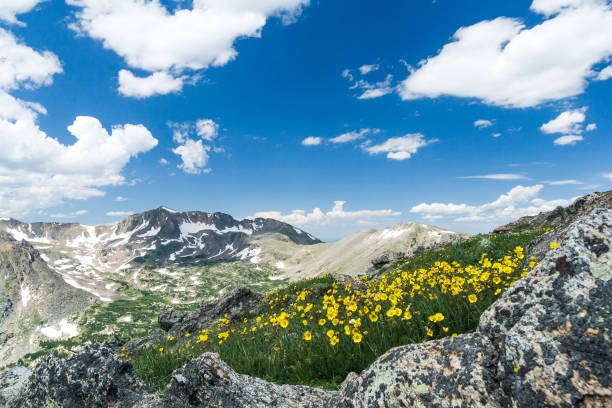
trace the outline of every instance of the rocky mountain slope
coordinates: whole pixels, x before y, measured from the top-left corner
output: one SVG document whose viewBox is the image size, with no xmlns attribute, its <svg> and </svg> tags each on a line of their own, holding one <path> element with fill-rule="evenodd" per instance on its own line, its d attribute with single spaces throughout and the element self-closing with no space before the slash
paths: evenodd
<svg viewBox="0 0 612 408">
<path fill-rule="evenodd" d="M 294 280 L 317 276 L 324 273 L 334 273 L 355 276 L 371 267 L 373 259 L 387 253 L 397 256 L 404 254 L 408 257 L 416 248 L 449 242 L 470 236 L 436 227 L 417 223 L 403 223 L 381 230 L 366 230 L 355 233 L 339 241 L 331 243 L 321 243 L 304 247 L 299 247 L 286 240 L 282 241 L 269 236 L 254 237 L 252 243 L 262 250 L 258 257 L 264 262 L 273 263 L 281 273 L 278 278 L 284 277 Z"/>
<path fill-rule="evenodd" d="M 0 231 L 0 360 L 4 365 L 14 361 L 25 353 L 36 351 L 40 339 L 53 339 L 78 333 L 78 328 L 71 320 L 72 315 L 87 308 L 93 301 L 93 296 L 86 292 L 71 286 L 64 281 L 61 276 L 47 266 L 37 250 L 25 241 L 18 242 L 6 233 Z"/>
<path fill-rule="evenodd" d="M 229 215 L 221 213 L 179 212 L 163 207 L 142 213 L 132 215 L 117 223 L 109 225 L 91 226 L 77 224 L 45 223 L 28 224 L 12 219 L 0 219 L 0 230 L 9 233 L 17 240 L 25 240 L 35 245 L 51 268 L 55 270 L 71 285 L 89 292 L 104 302 L 121 297 L 117 292 L 119 284 L 113 282 L 115 278 L 139 271 L 146 267 L 160 267 L 166 265 L 188 264 L 205 265 L 229 261 L 256 259 L 261 250 L 251 245 L 252 237 L 272 233 L 280 236 L 297 246 L 316 244 L 322 242 L 309 234 L 288 224 L 275 220 L 262 218 L 237 220 Z"/>
<path fill-rule="evenodd" d="M 130 361 L 119 356 L 123 342 L 88 345 L 81 353 L 67 360 L 51 355 L 38 365 L 17 397 L 10 404 L 10 408 L 50 406 L 75 407 L 199 407 L 222 406 L 249 407 L 372 407 L 377 406 L 444 407 L 459 406 L 482 407 L 571 407 L 606 407 L 612 405 L 612 343 L 610 334 L 612 308 L 612 211 L 600 208 L 571 223 L 559 237 L 560 245 L 548 251 L 540 264 L 506 291 L 483 313 L 476 332 L 390 349 L 360 374 L 353 373 L 348 376 L 339 391 L 328 391 L 304 386 L 278 385 L 237 373 L 221 360 L 217 354 L 206 353 L 175 370 L 162 397 L 146 386 L 135 374 Z"/>
</svg>

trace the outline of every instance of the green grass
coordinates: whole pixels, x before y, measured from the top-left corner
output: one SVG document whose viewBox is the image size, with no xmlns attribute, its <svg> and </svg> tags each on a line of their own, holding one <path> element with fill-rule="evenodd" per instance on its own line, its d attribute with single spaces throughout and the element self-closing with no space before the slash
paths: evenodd
<svg viewBox="0 0 612 408">
<path fill-rule="evenodd" d="M 350 371 L 359 372 L 392 347 L 416 343 L 475 330 L 482 312 L 494 302 L 502 291 L 521 276 L 523 269 L 518 266 L 511 268 L 512 272 L 501 274 L 500 282 L 494 284 L 491 279 L 498 274 L 476 275 L 485 280 L 469 284 L 456 295 L 443 290 L 441 282 L 427 289 L 428 275 L 417 271 L 424 268 L 428 273 L 435 269 L 436 262 L 459 263 L 463 269 L 457 272 L 439 273 L 439 276 L 466 276 L 465 266 L 478 266 L 484 252 L 490 260 L 502 259 L 519 246 L 524 247 L 544 230 L 536 232 L 512 235 L 494 235 L 482 236 L 449 245 L 442 250 L 425 252 L 409 260 L 400 262 L 393 270 L 368 280 L 369 292 L 343 286 L 328 276 L 297 282 L 277 291 L 269 293 L 266 301 L 273 301 L 268 310 L 262 314 L 262 323 L 282 312 L 297 315 L 289 317 L 287 328 L 271 324 L 262 326 L 254 320 L 256 316 L 247 316 L 247 321 L 227 325 L 221 324 L 211 328 L 205 341 L 197 343 L 199 333 L 192 333 L 189 338 L 174 339 L 146 347 L 129 357 L 137 373 L 150 386 L 163 390 L 173 370 L 204 352 L 218 352 L 221 358 L 237 371 L 281 384 L 301 384 L 336 389 Z M 396 303 L 404 312 L 408 307 L 413 318 L 389 317 L 385 313 L 393 306 L 389 300 L 372 302 L 372 297 L 381 283 L 385 294 L 393 289 L 392 281 L 402 278 L 402 299 Z M 353 296 L 359 300 L 358 311 L 350 312 L 346 303 L 339 307 L 342 323 L 334 326 L 326 317 L 324 295 L 333 295 L 335 300 Z M 409 290 L 415 290 L 408 273 L 416 271 L 414 276 L 423 278 L 420 289 L 408 296 Z M 304 327 L 298 307 L 305 307 L 309 302 L 313 304 L 312 311 L 305 315 L 308 325 Z M 371 311 L 377 304 L 381 306 L 377 322 L 372 322 L 364 307 Z M 428 317 L 441 312 L 445 320 L 434 323 Z M 331 329 L 339 340 L 334 346 L 326 332 Z M 218 334 L 228 332 L 230 337 L 220 345 Z M 312 340 L 306 342 L 303 337 L 306 330 L 312 331 Z M 361 326 L 357 327 L 348 321 L 360 317 Z M 354 330 L 363 336 L 360 342 L 354 342 Z M 468 294 L 477 294 L 477 302 L 468 301 Z M 299 294 L 305 290 L 310 291 L 304 299 L 298 300 Z M 327 321 L 323 327 L 316 324 L 321 317 Z M 348 335 L 343 332 L 345 324 L 352 332 Z M 254 325 L 258 328 L 254 333 L 250 331 Z M 241 334 L 246 327 L 247 333 Z"/>
</svg>

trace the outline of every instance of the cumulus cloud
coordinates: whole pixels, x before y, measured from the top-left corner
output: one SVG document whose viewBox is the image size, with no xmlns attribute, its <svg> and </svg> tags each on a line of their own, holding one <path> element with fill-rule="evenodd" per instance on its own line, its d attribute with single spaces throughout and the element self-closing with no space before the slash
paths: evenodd
<svg viewBox="0 0 612 408">
<path fill-rule="evenodd" d="M 526 177 L 522 175 L 516 174 L 490 174 L 488 175 L 465 176 L 458 178 L 467 179 L 481 179 L 502 180 L 510 180 L 525 179 Z"/>
<path fill-rule="evenodd" d="M 358 68 L 358 69 L 361 74 L 362 75 L 366 75 L 371 72 L 373 72 L 379 69 L 379 64 L 365 64 Z"/>
<path fill-rule="evenodd" d="M 474 122 L 474 126 L 480 129 L 484 129 L 485 128 L 490 127 L 493 125 L 492 121 L 484 119 L 479 119 Z"/>
<path fill-rule="evenodd" d="M 211 148 L 208 146 L 204 146 L 201 140 L 195 141 L 191 139 L 187 139 L 185 143 L 173 149 L 172 152 L 180 156 L 183 163 L 177 166 L 189 174 L 199 174 L 203 172 L 207 172 L 205 168 L 209 158 L 208 152 Z"/>
<path fill-rule="evenodd" d="M 176 75 L 186 72 L 192 73 L 213 66 L 223 66 L 238 56 L 233 44 L 238 38 L 260 37 L 262 29 L 270 17 L 281 17 L 286 24 L 293 21 L 303 8 L 309 4 L 309 0 L 194 0 L 190 8 L 186 7 L 170 11 L 158 0 L 66 0 L 69 5 L 77 7 L 76 21 L 70 26 L 79 33 L 101 41 L 104 47 L 113 51 L 123 58 L 130 67 L 161 75 L 165 72 L 166 78 L 148 81 L 146 90 L 149 95 L 162 93 L 170 88 L 175 91 L 178 86 Z M 175 78 L 174 82 L 169 79 L 170 74 Z"/>
<path fill-rule="evenodd" d="M 210 142 L 218 136 L 219 125 L 211 119 L 198 119 L 195 124 L 196 128 L 196 132 L 198 136 L 205 140 Z"/>
<path fill-rule="evenodd" d="M 350 131 L 333 138 L 329 140 L 331 143 L 338 144 L 346 143 L 355 141 L 363 138 L 367 135 L 373 133 L 378 133 L 380 130 L 376 129 L 365 128 L 358 131 Z"/>
<path fill-rule="evenodd" d="M 123 169 L 132 158 L 155 147 L 158 142 L 144 126 L 129 124 L 115 126 L 108 132 L 96 118 L 79 115 L 67 129 L 77 141 L 70 145 L 63 144 L 40 129 L 38 125 L 38 116 L 46 114 L 45 108 L 39 104 L 20 100 L 10 95 L 8 91 L 20 88 L 30 88 L 51 84 L 54 74 L 61 72 L 61 66 L 57 57 L 48 51 L 39 52 L 18 42 L 12 34 L 0 29 L 0 144 L 6 147 L 0 150 L 0 215 L 23 216 L 34 210 L 58 205 L 69 199 L 81 200 L 106 194 L 100 187 L 125 183 L 125 179 L 121 173 Z"/>
<path fill-rule="evenodd" d="M 164 95 L 181 91 L 183 86 L 183 80 L 180 78 L 175 78 L 171 75 L 165 72 L 156 72 L 146 77 L 136 77 L 131 71 L 123 69 L 119 73 L 119 93 L 124 96 L 142 99 L 155 95 Z"/>
<path fill-rule="evenodd" d="M 195 174 L 208 173 L 212 170 L 206 168 L 210 155 L 210 151 L 218 153 L 224 151 L 223 147 L 215 146 L 214 142 L 219 133 L 219 125 L 211 119 L 200 119 L 194 122 L 178 123 L 170 123 L 169 125 L 173 130 L 173 140 L 179 145 L 171 151 L 179 156 L 182 161 L 177 167 L 189 174 Z M 168 161 L 164 159 L 160 159 L 160 164 L 167 165 Z"/>
<path fill-rule="evenodd" d="M 335 201 L 332 209 L 326 213 L 319 208 L 314 208 L 309 214 L 304 210 L 294 210 L 288 214 L 283 214 L 277 211 L 259 212 L 248 218 L 271 218 L 297 226 L 310 225 L 328 225 L 331 223 L 339 221 L 368 221 L 377 218 L 387 218 L 400 216 L 402 213 L 390 209 L 376 210 L 366 210 L 348 211 L 344 210 L 345 201 Z"/>
<path fill-rule="evenodd" d="M 612 173 L 606 173 L 602 174 L 603 177 L 611 181 L 612 181 Z"/>
<path fill-rule="evenodd" d="M 586 126 L 586 131 L 593 131 L 597 129 L 597 125 L 595 123 L 591 123 Z"/>
<path fill-rule="evenodd" d="M 363 150 L 372 155 L 383 153 L 387 153 L 387 158 L 395 160 L 403 160 L 408 159 L 421 148 L 437 141 L 437 139 L 426 140 L 422 134 L 417 133 L 415 134 L 407 134 L 404 136 L 391 138 L 380 144 L 371 145 L 367 146 L 363 146 Z"/>
<path fill-rule="evenodd" d="M 576 133 L 582 131 L 582 124 L 586 118 L 585 113 L 588 108 L 584 107 L 579 109 L 573 110 L 565 111 L 560 114 L 554 119 L 542 125 L 539 129 L 544 133 L 550 134 L 557 133 Z"/>
<path fill-rule="evenodd" d="M 315 137 L 311 136 L 302 140 L 302 145 L 307 146 L 316 146 L 321 144 L 323 139 L 320 137 Z"/>
<path fill-rule="evenodd" d="M 17 40 L 13 34 L 1 28 L 0 29 L 0 89 L 7 90 L 12 90 L 22 87 L 29 89 L 45 85 L 50 85 L 54 75 L 62 72 L 62 68 L 58 57 L 54 54 L 48 51 L 38 52 Z"/>
<path fill-rule="evenodd" d="M 607 0 L 534 0 L 530 10 L 544 15 L 546 20 L 528 29 L 520 19 L 502 17 L 459 28 L 454 35 L 453 41 L 443 46 L 439 53 L 422 61 L 399 86 L 399 92 L 403 100 L 408 100 L 426 97 L 435 98 L 446 95 L 479 99 L 488 104 L 509 107 L 528 107 L 581 94 L 595 74 L 591 68 L 612 55 L 612 8 Z"/>
<path fill-rule="evenodd" d="M 418 214 L 425 219 L 440 218 L 451 218 L 456 222 L 485 221 L 498 223 L 528 215 L 535 215 L 543 211 L 549 211 L 559 206 L 567 206 L 575 199 L 544 200 L 538 197 L 544 185 L 539 184 L 532 186 L 516 186 L 506 193 L 501 195 L 494 201 L 478 205 L 446 203 L 421 203 L 411 208 L 410 213 Z"/>
<path fill-rule="evenodd" d="M 585 139 L 582 136 L 578 135 L 565 135 L 554 140 L 554 144 L 560 146 L 568 146 L 566 145 L 572 146 L 576 144 L 576 143 Z"/>
<path fill-rule="evenodd" d="M 21 24 L 16 17 L 17 15 L 29 12 L 33 8 L 39 3 L 46 1 L 47 0 L 2 0 L 0 3 L 0 20 L 13 24 Z"/>
</svg>

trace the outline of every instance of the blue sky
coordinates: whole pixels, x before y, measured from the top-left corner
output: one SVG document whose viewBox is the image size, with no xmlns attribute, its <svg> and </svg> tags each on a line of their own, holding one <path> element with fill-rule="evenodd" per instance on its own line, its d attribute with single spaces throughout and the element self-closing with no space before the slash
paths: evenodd
<svg viewBox="0 0 612 408">
<path fill-rule="evenodd" d="M 424 222 L 466 232 L 483 232 L 520 216 L 554 208 L 588 192 L 610 190 L 612 182 L 612 5 L 606 0 L 465 1 L 219 0 L 176 1 L 130 0 L 7 0 L 0 11 L 0 139 L 7 148 L 0 152 L 0 215 L 31 221 L 54 221 L 96 224 L 114 222 L 127 214 L 166 205 L 181 210 L 223 211 L 238 217 L 266 215 L 292 223 L 324 239 L 333 240 L 363 228 L 381 228 L 405 221 Z"/>
</svg>

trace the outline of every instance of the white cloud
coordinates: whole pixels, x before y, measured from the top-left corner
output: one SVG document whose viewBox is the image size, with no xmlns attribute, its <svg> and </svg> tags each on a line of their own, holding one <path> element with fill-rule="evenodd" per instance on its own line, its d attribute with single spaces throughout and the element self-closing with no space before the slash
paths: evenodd
<svg viewBox="0 0 612 408">
<path fill-rule="evenodd" d="M 561 146 L 570 145 L 574 145 L 578 142 L 584 140 L 583 136 L 577 135 L 565 135 L 554 140 L 554 144 L 557 145 Z"/>
<path fill-rule="evenodd" d="M 173 140 L 179 145 L 171 151 L 181 157 L 182 163 L 177 167 L 182 169 L 189 174 L 195 174 L 208 173 L 212 170 L 206 167 L 210 156 L 209 153 L 211 150 L 216 153 L 224 152 L 223 147 L 215 146 L 213 144 L 219 133 L 219 125 L 211 119 L 199 119 L 195 123 L 191 122 L 179 123 L 169 123 L 170 128 L 173 129 Z M 166 166 L 169 162 L 165 159 L 160 159 L 159 163 Z M 198 136 L 202 140 L 195 140 Z M 208 144 L 203 144 L 204 140 Z"/>
<path fill-rule="evenodd" d="M 129 200 L 125 197 L 121 196 L 117 196 L 114 201 L 120 202 L 122 201 L 126 201 Z"/>
<path fill-rule="evenodd" d="M 390 209 L 376 210 L 368 210 L 346 211 L 344 209 L 345 201 L 335 201 L 332 209 L 328 212 L 324 212 L 318 207 L 314 209 L 309 213 L 303 210 L 294 210 L 290 213 L 284 215 L 280 212 L 276 211 L 259 212 L 248 218 L 255 218 L 259 217 L 266 218 L 271 218 L 297 226 L 310 225 L 328 225 L 331 223 L 341 221 L 361 222 L 379 218 L 390 218 L 400 216 L 402 213 Z"/>
<path fill-rule="evenodd" d="M 437 141 L 438 139 L 426 140 L 422 134 L 419 133 L 415 134 L 407 134 L 404 136 L 391 138 L 380 144 L 369 146 L 363 146 L 363 150 L 372 155 L 383 153 L 387 153 L 387 158 L 397 160 L 403 160 L 408 159 L 421 148 Z"/>
<path fill-rule="evenodd" d="M 134 212 L 132 211 L 110 211 L 106 213 L 107 216 L 118 217 L 125 217 L 134 214 Z"/>
<path fill-rule="evenodd" d="M 197 135 L 201 137 L 201 138 L 210 142 L 218 136 L 219 125 L 210 119 L 200 119 L 196 121 L 196 131 Z"/>
<path fill-rule="evenodd" d="M 478 128 L 483 129 L 489 127 L 490 127 L 493 125 L 492 121 L 484 119 L 479 119 L 474 122 L 474 126 Z"/>
<path fill-rule="evenodd" d="M 125 183 L 125 178 L 120 174 L 131 158 L 156 146 L 158 142 L 144 126 L 127 124 L 113 127 L 110 133 L 94 117 L 78 116 L 68 130 L 77 141 L 68 146 L 47 135 L 38 125 L 38 115 L 46 114 L 45 108 L 39 104 L 20 100 L 6 92 L 20 87 L 29 88 L 50 84 L 54 74 L 61 72 L 61 66 L 56 56 L 49 52 L 38 52 L 16 41 L 13 35 L 0 29 L 0 144 L 6 147 L 0 150 L 0 214 L 19 216 L 29 214 L 34 210 L 55 206 L 70 198 L 80 200 L 105 194 L 100 187 Z"/>
<path fill-rule="evenodd" d="M 384 96 L 394 91 L 391 85 L 393 76 L 388 74 L 384 81 L 377 82 L 373 84 L 369 83 L 365 81 L 359 81 L 357 87 L 366 90 L 357 98 L 362 100 L 367 99 L 372 99 Z"/>
<path fill-rule="evenodd" d="M 586 131 L 593 131 L 597 129 L 597 125 L 595 123 L 591 123 L 586 126 Z"/>
<path fill-rule="evenodd" d="M 582 124 L 586 118 L 585 113 L 588 108 L 584 107 L 580 109 L 565 111 L 560 114 L 554 119 L 542 125 L 539 129 L 544 133 L 548 134 L 557 133 L 577 133 L 582 131 Z"/>
<path fill-rule="evenodd" d="M 537 197 L 544 185 L 516 186 L 507 193 L 501 195 L 494 201 L 480 205 L 457 204 L 451 203 L 422 203 L 413 207 L 409 212 L 419 214 L 425 219 L 434 219 L 451 217 L 458 222 L 482 221 L 495 222 L 501 222 L 529 215 L 535 215 L 543 211 L 549 211 L 559 206 L 568 206 L 574 199 L 551 200 L 547 201 Z"/>
<path fill-rule="evenodd" d="M 320 145 L 322 142 L 322 138 L 320 137 L 314 137 L 310 136 L 302 140 L 302 145 L 307 146 L 313 146 Z"/>
<path fill-rule="evenodd" d="M 612 181 L 612 173 L 606 173 L 602 174 L 603 177 L 611 181 Z"/>
<path fill-rule="evenodd" d="M 62 72 L 62 68 L 59 60 L 56 55 L 48 51 L 38 52 L 18 41 L 12 33 L 0 28 L 0 89 L 9 90 L 13 90 L 20 87 L 24 87 L 29 89 L 45 85 L 50 85 L 54 75 Z"/>
<path fill-rule="evenodd" d="M 67 214 L 63 213 L 51 214 L 50 217 L 55 218 L 73 218 L 78 216 L 81 215 L 87 214 L 89 212 L 86 210 L 78 210 Z"/>
<path fill-rule="evenodd" d="M 546 184 L 553 185 L 578 185 L 585 184 L 581 182 L 576 180 L 570 179 L 568 180 L 546 181 Z"/>
<path fill-rule="evenodd" d="M 359 66 L 359 70 L 362 75 L 366 75 L 371 72 L 373 72 L 379 69 L 379 64 L 365 64 L 360 67 Z"/>
<path fill-rule="evenodd" d="M 467 179 L 481 179 L 502 180 L 511 180 L 524 179 L 527 177 L 517 174 L 490 174 L 488 175 L 466 176 L 460 177 L 458 178 Z"/>
<path fill-rule="evenodd" d="M 598 73 L 596 79 L 601 81 L 606 80 L 610 78 L 612 78 L 612 65 L 609 65 Z"/>
<path fill-rule="evenodd" d="M 494 133 L 493 132 L 492 137 L 497 138 L 501 136 L 501 133 Z"/>
<path fill-rule="evenodd" d="M 205 168 L 209 158 L 208 152 L 211 147 L 203 145 L 201 140 L 195 141 L 191 139 L 187 139 L 184 144 L 180 145 L 171 151 L 180 156 L 183 163 L 177 166 L 189 174 L 199 174 L 203 172 L 208 172 L 209 170 Z"/>
<path fill-rule="evenodd" d="M 167 166 L 169 163 L 168 159 L 162 158 L 158 160 L 158 163 L 163 166 Z"/>
<path fill-rule="evenodd" d="M 136 77 L 131 71 L 123 69 L 119 73 L 119 93 L 124 96 L 138 98 L 146 98 L 155 95 L 164 95 L 181 91 L 183 86 L 183 80 L 180 78 L 175 78 L 171 75 L 165 72 L 156 72 L 147 77 Z"/>
<path fill-rule="evenodd" d="M 518 19 L 502 17 L 458 29 L 453 41 L 443 46 L 438 54 L 419 63 L 399 88 L 400 95 L 405 100 L 427 97 L 434 98 L 446 95 L 479 99 L 488 104 L 510 107 L 528 107 L 581 94 L 594 74 L 591 67 L 612 56 L 612 8 L 606 0 L 569 1 L 535 0 L 532 4 L 532 10 L 550 17 L 534 27 L 528 28 Z"/>
<path fill-rule="evenodd" d="M 37 5 L 37 4 L 47 0 L 2 0 L 0 3 L 0 19 L 9 23 L 16 24 L 20 23 L 16 20 L 16 15 L 17 15 L 29 12 L 33 8 Z"/>
<path fill-rule="evenodd" d="M 179 74 L 183 72 L 202 70 L 212 66 L 224 66 L 238 55 L 233 43 L 239 38 L 260 37 L 262 29 L 270 17 L 281 17 L 286 24 L 293 21 L 303 8 L 309 4 L 309 0 L 194 0 L 191 8 L 185 7 L 170 11 L 158 0 L 66 0 L 67 4 L 78 7 L 76 21 L 70 26 L 76 31 L 101 41 L 104 47 L 113 51 L 123 58 L 129 66 L 153 73 Z M 174 91 L 179 84 L 173 83 L 173 87 L 169 85 Z"/>
<path fill-rule="evenodd" d="M 380 131 L 377 129 L 364 128 L 357 131 L 351 131 L 340 135 L 329 140 L 331 143 L 338 144 L 352 142 L 363 138 L 368 134 L 373 133 L 377 133 Z"/>
</svg>

